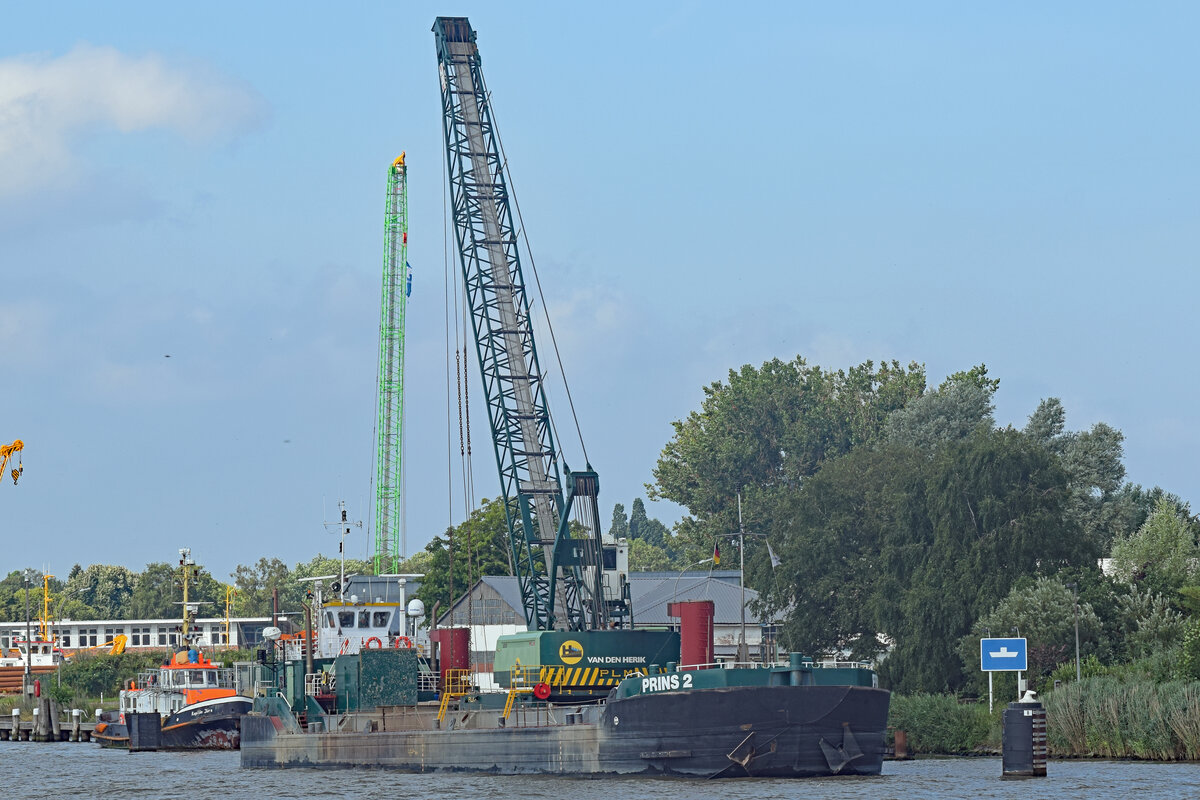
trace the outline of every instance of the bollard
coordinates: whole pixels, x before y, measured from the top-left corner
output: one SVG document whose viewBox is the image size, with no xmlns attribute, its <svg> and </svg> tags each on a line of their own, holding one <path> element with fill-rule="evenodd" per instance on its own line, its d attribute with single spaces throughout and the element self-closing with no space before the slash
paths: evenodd
<svg viewBox="0 0 1200 800">
<path fill-rule="evenodd" d="M 1046 736 L 1046 719 L 1045 708 L 1037 699 L 1036 692 L 1027 691 L 1020 702 L 1009 703 L 1002 716 L 1002 777 L 1043 777 L 1047 775 L 1046 768 L 1048 751 Z"/>
<path fill-rule="evenodd" d="M 72 719 L 71 726 L 71 732 L 69 738 L 71 742 L 80 742 L 81 722 L 81 709 L 71 709 L 71 715 Z"/>
<path fill-rule="evenodd" d="M 11 721 L 10 740 L 15 741 L 20 741 L 20 710 L 15 708 L 11 712 Z"/>
<path fill-rule="evenodd" d="M 907 747 L 907 738 L 906 731 L 897 728 L 894 732 L 894 758 L 898 760 L 907 760 L 911 758 Z"/>
<path fill-rule="evenodd" d="M 56 700 L 50 698 L 48 703 L 50 714 L 49 718 L 50 726 L 50 737 L 52 741 L 62 741 L 62 736 L 61 717 L 62 711 Z"/>
<path fill-rule="evenodd" d="M 154 751 L 158 749 L 161 743 L 161 717 L 155 712 L 126 714 L 126 721 L 129 733 L 129 752 L 139 752 Z"/>
</svg>

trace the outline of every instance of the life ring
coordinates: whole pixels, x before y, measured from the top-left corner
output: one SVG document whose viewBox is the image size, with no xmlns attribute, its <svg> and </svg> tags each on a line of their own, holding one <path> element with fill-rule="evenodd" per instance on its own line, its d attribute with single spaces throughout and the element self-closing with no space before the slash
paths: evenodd
<svg viewBox="0 0 1200 800">
<path fill-rule="evenodd" d="M 402 647 L 411 649 L 414 645 L 410 638 L 406 636 L 397 636 L 395 642 L 397 648 Z"/>
<path fill-rule="evenodd" d="M 365 648 L 372 649 L 372 641 L 374 644 L 374 649 L 381 649 L 383 645 L 381 640 L 377 636 L 372 636 L 365 641 L 364 646 Z"/>
<path fill-rule="evenodd" d="M 551 686 L 544 682 L 540 682 L 534 686 L 533 693 L 534 697 L 540 700 L 547 700 L 551 694 Z"/>
</svg>

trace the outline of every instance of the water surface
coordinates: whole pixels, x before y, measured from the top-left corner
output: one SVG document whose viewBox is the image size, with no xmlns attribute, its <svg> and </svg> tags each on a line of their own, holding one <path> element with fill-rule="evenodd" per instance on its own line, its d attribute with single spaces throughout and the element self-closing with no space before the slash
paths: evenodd
<svg viewBox="0 0 1200 800">
<path fill-rule="evenodd" d="M 921 759 L 907 762 L 886 762 L 880 777 L 789 780 L 746 779 L 713 781 L 634 777 L 600 779 L 456 774 L 415 775 L 379 770 L 242 770 L 236 753 L 135 753 L 102 749 L 93 744 L 0 742 L 0 765 L 8 791 L 13 798 L 90 798 L 94 797 L 205 800 L 235 798 L 307 800 L 343 800 L 392 797 L 416 800 L 458 798 L 486 800 L 641 800 L 709 798 L 720 800 L 771 800 L 775 798 L 819 800 L 919 800 L 923 798 L 961 798 L 965 800 L 1055 800 L 1171 798 L 1200 798 L 1200 765 L 1102 761 L 1051 761 L 1046 779 L 1000 780 L 1000 758 Z"/>
</svg>

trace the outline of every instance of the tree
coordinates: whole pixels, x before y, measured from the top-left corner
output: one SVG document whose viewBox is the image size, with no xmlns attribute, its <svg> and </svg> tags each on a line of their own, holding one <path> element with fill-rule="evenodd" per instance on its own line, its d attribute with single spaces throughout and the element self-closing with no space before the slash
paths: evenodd
<svg viewBox="0 0 1200 800">
<path fill-rule="evenodd" d="M 1051 674 L 1056 665 L 1074 657 L 1076 611 L 1074 593 L 1057 577 L 1041 577 L 1032 582 L 1022 581 L 995 607 L 976 621 L 969 634 L 960 640 L 959 651 L 966 674 L 974 676 L 981 682 L 980 639 L 985 636 L 1007 637 L 1015 630 L 1027 640 L 1030 678 Z M 1082 656 L 1093 652 L 1101 634 L 1102 625 L 1092 606 L 1081 599 L 1078 611 L 1079 636 Z"/>
<path fill-rule="evenodd" d="M 277 558 L 263 557 L 252 567 L 240 564 L 232 574 L 234 587 L 237 593 L 234 602 L 235 613 L 239 616 L 269 616 L 272 612 L 273 590 L 278 590 L 280 598 L 280 609 L 287 611 L 294 610 L 302 605 L 305 588 L 295 578 L 285 563 Z"/>
<path fill-rule="evenodd" d="M 424 575 L 428 570 L 432 562 L 432 555 L 426 550 L 423 549 L 411 555 L 399 564 L 397 572 L 401 574 L 417 574 Z"/>
<path fill-rule="evenodd" d="M 23 570 L 13 570 L 0 583 L 0 621 L 24 621 L 26 612 L 25 589 Z M 43 573 L 35 570 L 32 574 L 29 590 L 29 608 L 30 618 L 36 623 L 42 612 Z M 56 579 L 52 578 L 49 584 L 53 603 L 65 599 L 64 584 Z M 84 614 L 91 610 L 79 604 L 80 609 Z M 79 616 L 75 618 L 83 619 L 89 617 Z"/>
<path fill-rule="evenodd" d="M 652 543 L 642 539 L 631 539 L 629 543 L 629 567 L 631 572 L 662 571 L 668 571 L 675 568 L 669 553 L 664 549 Z"/>
<path fill-rule="evenodd" d="M 1120 598 L 1121 619 L 1130 655 L 1134 658 L 1146 658 L 1170 652 L 1183 644 L 1186 628 L 1184 617 L 1173 608 L 1167 598 L 1160 594 L 1137 590 Z"/>
<path fill-rule="evenodd" d="M 783 620 L 780 635 L 790 649 L 813 654 L 849 653 L 854 658 L 875 658 L 886 646 L 877 636 L 881 629 L 881 604 L 894 602 L 901 590 L 885 579 L 883 557 L 899 528 L 923 524 L 905 511 L 912 505 L 911 494 L 919 497 L 924 455 L 904 448 L 891 447 L 878 449 L 863 448 L 830 462 L 797 491 L 780 495 L 769 505 L 756 496 L 745 504 L 747 530 L 765 533 L 781 563 L 774 569 L 762 549 L 747 559 L 749 582 L 758 589 L 766 615 Z"/>
<path fill-rule="evenodd" d="M 700 410 L 690 413 L 686 419 L 673 422 L 674 436 L 665 446 L 654 470 L 655 484 L 646 486 L 651 499 L 667 498 L 685 507 L 689 513 L 678 528 L 691 557 L 712 548 L 712 536 L 736 529 L 736 496 L 757 489 L 765 493 L 794 490 L 826 462 L 877 439 L 886 417 L 924 392 L 924 368 L 914 363 L 903 369 L 896 361 L 875 366 L 870 360 L 848 370 L 827 371 L 798 357 L 789 363 L 774 359 L 757 368 L 747 365 L 729 374 L 727 383 L 715 382 L 705 388 Z"/>
<path fill-rule="evenodd" d="M 908 512 L 917 514 L 917 524 L 900 528 L 897 540 L 886 549 L 882 572 L 892 584 L 894 602 L 882 605 L 882 628 L 897 644 L 885 663 L 887 677 L 899 691 L 943 691 L 957 689 L 965 679 L 955 646 L 976 619 L 1003 599 L 1020 576 L 1052 574 L 1065 567 L 1089 563 L 1097 554 L 1064 512 L 1067 495 L 1067 476 L 1051 454 L 1014 429 L 978 432 L 970 439 L 944 447 L 932 462 L 917 505 Z"/>
<path fill-rule="evenodd" d="M 136 575 L 129 603 L 129 614 L 132 619 L 156 619 L 181 617 L 180 603 L 182 598 L 177 567 L 164 562 L 148 563 L 142 572 Z"/>
<path fill-rule="evenodd" d="M 639 497 L 634 500 L 632 506 L 628 526 L 629 539 L 643 538 L 643 530 L 648 521 L 648 518 L 643 500 Z"/>
<path fill-rule="evenodd" d="M 610 528 L 608 533 L 615 539 L 624 538 L 628 538 L 629 534 L 629 522 L 623 504 L 617 502 L 614 506 Z"/>
<path fill-rule="evenodd" d="M 425 548 L 430 557 L 423 581 L 417 595 L 425 605 L 428 615 L 432 618 L 434 603 L 440 603 L 440 611 L 444 611 L 482 575 L 509 575 L 510 546 L 503 499 L 490 500 L 484 497 L 479 507 L 464 521 L 441 536 L 435 537 Z M 453 541 L 453 561 L 450 552 L 451 537 Z"/>
<path fill-rule="evenodd" d="M 1059 399 L 1053 397 L 1044 400 L 1030 417 L 1023 433 L 1057 455 L 1068 474 L 1071 493 L 1068 503 L 1068 513 L 1075 518 L 1085 535 L 1102 551 L 1107 551 L 1115 539 L 1140 525 L 1146 512 L 1139 513 L 1139 489 L 1124 484 L 1125 470 L 1122 460 L 1124 434 L 1104 423 L 1097 423 L 1089 431 L 1069 432 L 1065 430 L 1065 411 Z"/>
<path fill-rule="evenodd" d="M 945 443 L 965 439 L 979 429 L 991 430 L 995 425 L 993 415 L 993 397 L 1000 381 L 986 378 L 986 366 L 980 365 L 967 372 L 959 372 L 949 377 L 938 389 L 911 400 L 905 407 L 895 411 L 888 417 L 884 426 L 884 436 L 889 442 L 930 453 Z"/>
<path fill-rule="evenodd" d="M 1163 496 L 1147 520 L 1138 530 L 1117 540 L 1112 549 L 1112 566 L 1117 576 L 1149 593 L 1175 597 L 1182 587 L 1200 582 L 1200 548 L 1197 544 L 1197 530 L 1195 524 L 1182 509 Z"/>
<path fill-rule="evenodd" d="M 136 579 L 136 574 L 124 566 L 94 564 L 76 573 L 73 570 L 64 591 L 74 594 L 94 611 L 94 618 L 103 619 L 126 619 L 129 611 L 129 605 Z"/>
</svg>

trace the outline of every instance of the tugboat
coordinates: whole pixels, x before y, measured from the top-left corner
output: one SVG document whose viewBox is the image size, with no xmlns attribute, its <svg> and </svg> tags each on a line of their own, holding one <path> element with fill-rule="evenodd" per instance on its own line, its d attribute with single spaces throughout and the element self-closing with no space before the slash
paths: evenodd
<svg viewBox="0 0 1200 800">
<path fill-rule="evenodd" d="M 158 669 L 141 673 L 120 692 L 119 710 L 113 719 L 100 721 L 92 737 L 104 746 L 127 747 L 131 743 L 127 715 L 134 713 L 158 713 L 162 718 L 158 749 L 238 749 L 241 719 L 253 706 L 251 698 L 238 695 L 234 689 L 233 670 L 220 668 L 206 657 L 192 641 L 198 636 L 191 631 L 191 623 L 195 604 L 188 603 L 188 585 L 197 567 L 188 548 L 180 549 L 180 562 L 183 590 L 182 648 Z"/>
</svg>

